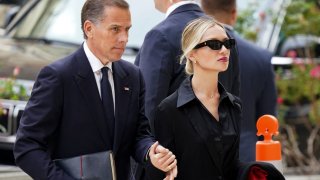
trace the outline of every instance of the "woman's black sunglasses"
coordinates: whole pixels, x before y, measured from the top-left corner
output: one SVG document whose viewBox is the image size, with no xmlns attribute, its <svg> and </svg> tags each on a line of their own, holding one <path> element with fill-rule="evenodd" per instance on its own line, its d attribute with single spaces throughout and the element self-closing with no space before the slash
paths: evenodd
<svg viewBox="0 0 320 180">
<path fill-rule="evenodd" d="M 234 47 L 236 43 L 235 40 L 236 39 L 228 39 L 223 42 L 222 42 L 218 40 L 208 40 L 204 42 L 197 44 L 194 48 L 194 49 L 198 49 L 202 47 L 207 46 L 211 48 L 213 50 L 220 50 L 222 47 L 223 44 L 227 49 L 230 49 Z"/>
</svg>

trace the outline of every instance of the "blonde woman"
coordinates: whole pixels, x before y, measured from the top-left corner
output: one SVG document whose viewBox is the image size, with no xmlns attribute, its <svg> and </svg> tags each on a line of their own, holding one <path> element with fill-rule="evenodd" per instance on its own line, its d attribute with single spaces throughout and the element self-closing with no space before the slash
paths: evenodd
<svg viewBox="0 0 320 180">
<path fill-rule="evenodd" d="M 240 100 L 226 91 L 222 84 L 218 82 L 218 77 L 219 73 L 224 71 L 228 68 L 230 51 L 235 45 L 235 40 L 228 37 L 223 26 L 210 17 L 201 17 L 191 22 L 184 30 L 182 36 L 182 47 L 183 53 L 181 60 L 186 60 L 186 73 L 190 75 L 173 94 L 164 100 L 157 108 L 155 122 L 155 135 L 160 144 L 164 145 L 175 154 L 178 164 L 178 174 L 177 179 L 188 180 L 192 180 L 199 179 L 203 180 L 210 179 L 236 179 L 236 174 L 238 162 L 239 132 L 239 122 L 241 110 Z M 150 179 L 161 179 L 164 174 L 150 167 L 147 173 Z"/>
<path fill-rule="evenodd" d="M 218 80 L 219 73 L 225 71 L 228 67 L 229 62 L 230 50 L 235 47 L 236 41 L 228 37 L 225 30 L 222 25 L 209 16 L 205 16 L 194 20 L 187 25 L 183 32 L 181 41 L 183 53 L 181 60 L 186 60 L 186 72 L 189 76 L 174 93 L 162 101 L 158 107 L 156 112 L 155 127 L 155 137 L 160 143 L 172 151 L 176 156 L 177 166 L 170 171 L 171 173 L 178 172 L 176 179 L 183 180 L 231 180 L 242 179 L 249 180 L 253 179 L 266 180 L 283 180 L 284 178 L 280 172 L 271 164 L 260 162 L 256 162 L 244 164 L 239 162 L 238 158 L 239 154 L 239 149 L 241 106 L 240 100 L 235 96 L 227 92 L 223 86 Z M 147 177 L 151 180 L 164 179 L 165 173 L 151 166 L 147 168 Z"/>
</svg>

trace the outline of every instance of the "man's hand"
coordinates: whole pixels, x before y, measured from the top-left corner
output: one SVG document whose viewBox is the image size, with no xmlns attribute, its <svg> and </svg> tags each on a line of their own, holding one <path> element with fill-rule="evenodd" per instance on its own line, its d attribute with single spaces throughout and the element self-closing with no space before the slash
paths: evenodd
<svg viewBox="0 0 320 180">
<path fill-rule="evenodd" d="M 177 172 L 177 160 L 175 159 L 175 155 L 170 151 L 162 146 L 157 142 L 155 142 L 150 148 L 149 156 L 152 164 L 157 168 L 165 172 L 166 172 L 166 176 L 165 180 L 173 180 L 175 176 L 176 178 Z"/>
</svg>

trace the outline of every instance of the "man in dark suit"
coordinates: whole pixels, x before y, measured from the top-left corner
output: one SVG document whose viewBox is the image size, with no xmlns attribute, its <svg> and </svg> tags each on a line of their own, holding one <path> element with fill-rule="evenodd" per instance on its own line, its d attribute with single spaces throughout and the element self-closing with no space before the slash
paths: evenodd
<svg viewBox="0 0 320 180">
<path fill-rule="evenodd" d="M 189 22 L 194 19 L 205 15 L 200 8 L 194 1 L 186 0 L 155 0 L 155 6 L 157 10 L 166 14 L 166 18 L 151 30 L 147 34 L 144 40 L 144 42 L 136 58 L 135 63 L 141 70 L 146 83 L 146 101 L 145 105 L 146 109 L 146 115 L 150 121 L 151 128 L 153 128 L 154 111 L 158 104 L 165 98 L 175 91 L 186 77 L 184 69 L 184 65 L 179 63 L 179 58 L 182 53 L 181 48 L 181 35 L 183 30 L 188 23 Z M 228 91 L 236 95 L 239 95 L 239 67 L 237 59 L 237 55 L 235 52 L 231 52 L 231 57 L 229 66 L 227 71 L 220 74 L 219 76 L 219 80 L 225 87 Z"/>
<path fill-rule="evenodd" d="M 241 127 L 240 150 L 240 161 L 246 162 L 255 161 L 255 145 L 257 140 L 256 131 L 257 133 L 256 122 L 260 116 L 267 114 L 276 115 L 276 91 L 273 68 L 271 62 L 272 54 L 265 50 L 242 38 L 234 31 L 232 27 L 236 22 L 237 13 L 236 6 L 236 0 L 201 0 L 201 5 L 206 14 L 214 16 L 219 21 L 225 24 L 225 28 L 229 29 L 237 43 L 239 53 L 240 75 L 241 86 L 240 93 L 240 97 L 242 102 L 243 108 Z"/>
<path fill-rule="evenodd" d="M 151 136 L 148 121 L 144 114 L 144 82 L 139 69 L 129 62 L 120 60 L 128 40 L 128 32 L 131 26 L 131 18 L 128 3 L 123 0 L 87 0 L 82 9 L 81 20 L 85 41 L 82 47 L 72 54 L 42 69 L 34 85 L 32 94 L 24 112 L 17 135 L 14 151 L 16 162 L 20 167 L 34 179 L 58 179 L 64 180 L 73 179 L 52 160 L 72 157 L 110 150 L 114 152 L 117 180 L 125 180 L 129 179 L 130 161 L 130 156 L 142 163 L 149 159 L 154 166 L 166 172 L 175 167 L 176 162 L 171 152 L 154 142 Z"/>
</svg>

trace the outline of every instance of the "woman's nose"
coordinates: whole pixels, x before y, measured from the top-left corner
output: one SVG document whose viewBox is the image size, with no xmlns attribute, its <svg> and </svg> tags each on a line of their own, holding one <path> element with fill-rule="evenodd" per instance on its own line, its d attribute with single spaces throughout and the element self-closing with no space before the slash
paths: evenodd
<svg viewBox="0 0 320 180">
<path fill-rule="evenodd" d="M 220 50 L 220 53 L 226 54 L 226 53 L 230 52 L 230 49 L 227 49 L 223 44 Z"/>
</svg>

